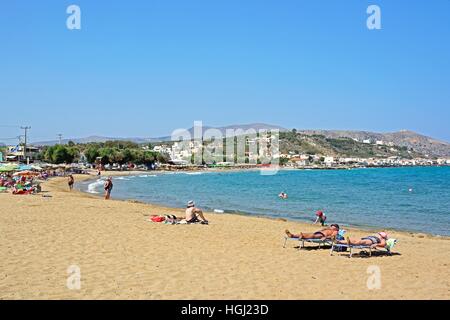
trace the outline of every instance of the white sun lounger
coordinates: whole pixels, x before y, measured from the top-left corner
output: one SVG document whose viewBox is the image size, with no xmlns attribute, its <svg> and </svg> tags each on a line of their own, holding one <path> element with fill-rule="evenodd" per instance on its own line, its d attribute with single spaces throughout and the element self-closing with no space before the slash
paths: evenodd
<svg viewBox="0 0 450 320">
<path fill-rule="evenodd" d="M 330 255 L 333 256 L 334 253 L 336 248 L 345 248 L 349 249 L 350 253 L 349 258 L 352 258 L 354 249 L 355 250 L 360 250 L 360 251 L 364 250 L 368 250 L 369 252 L 369 256 L 371 257 L 374 250 L 376 251 L 380 251 L 379 249 L 375 249 L 370 246 L 357 245 L 339 244 L 333 243 L 332 246 Z M 388 255 L 392 255 L 390 248 L 386 248 L 382 251 L 386 251 Z"/>
<path fill-rule="evenodd" d="M 297 238 L 285 237 L 284 245 L 283 248 L 286 248 L 286 245 L 288 241 L 296 241 L 301 243 L 301 244 L 299 248 L 300 249 L 306 248 L 305 243 L 310 243 L 317 244 L 319 245 L 319 249 L 323 246 L 328 245 L 332 245 L 332 241 L 328 239 L 327 240 L 315 239 L 301 239 Z"/>
</svg>

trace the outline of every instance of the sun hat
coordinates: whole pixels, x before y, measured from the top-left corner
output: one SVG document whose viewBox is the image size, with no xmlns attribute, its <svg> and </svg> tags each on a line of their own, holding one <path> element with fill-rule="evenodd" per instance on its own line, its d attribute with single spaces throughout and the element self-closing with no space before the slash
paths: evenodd
<svg viewBox="0 0 450 320">
<path fill-rule="evenodd" d="M 188 208 L 193 207 L 195 206 L 195 202 L 192 200 L 188 202 L 187 206 Z"/>
<path fill-rule="evenodd" d="M 388 234 L 385 232 L 381 232 L 379 233 L 378 233 L 382 238 L 387 240 L 388 238 Z"/>
</svg>

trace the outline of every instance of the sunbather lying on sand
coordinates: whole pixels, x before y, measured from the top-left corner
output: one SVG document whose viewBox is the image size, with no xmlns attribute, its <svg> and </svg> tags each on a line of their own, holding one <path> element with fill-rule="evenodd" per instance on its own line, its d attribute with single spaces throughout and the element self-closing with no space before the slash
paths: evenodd
<svg viewBox="0 0 450 320">
<path fill-rule="evenodd" d="M 308 239 L 317 239 L 324 240 L 331 239 L 337 236 L 339 232 L 340 228 L 338 224 L 334 224 L 327 228 L 323 229 L 314 233 L 301 233 L 297 235 L 293 234 L 287 230 L 286 229 L 286 233 L 289 238 Z"/>
<path fill-rule="evenodd" d="M 341 241 L 337 241 L 338 244 L 346 244 L 356 246 L 369 246 L 373 248 L 385 248 L 387 245 L 388 236 L 386 232 L 379 232 L 378 234 L 360 239 L 352 239 L 348 237 L 346 240 Z"/>
</svg>

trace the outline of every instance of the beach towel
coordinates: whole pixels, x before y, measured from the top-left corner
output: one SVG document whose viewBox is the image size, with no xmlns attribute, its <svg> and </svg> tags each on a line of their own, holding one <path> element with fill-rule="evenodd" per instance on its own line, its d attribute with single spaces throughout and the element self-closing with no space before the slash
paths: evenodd
<svg viewBox="0 0 450 320">
<path fill-rule="evenodd" d="M 337 237 L 336 235 L 336 240 L 340 241 L 345 240 L 345 236 L 347 232 L 346 230 L 340 230 L 338 233 Z M 348 248 L 344 246 L 334 246 L 333 249 L 334 251 L 339 252 L 347 252 Z"/>
<path fill-rule="evenodd" d="M 398 242 L 398 240 L 396 239 L 388 239 L 386 242 L 386 246 L 389 252 L 392 251 L 392 250 Z"/>
<path fill-rule="evenodd" d="M 340 230 L 338 233 L 338 234 L 336 238 L 338 240 L 345 240 L 345 236 L 347 232 L 346 230 Z"/>
</svg>

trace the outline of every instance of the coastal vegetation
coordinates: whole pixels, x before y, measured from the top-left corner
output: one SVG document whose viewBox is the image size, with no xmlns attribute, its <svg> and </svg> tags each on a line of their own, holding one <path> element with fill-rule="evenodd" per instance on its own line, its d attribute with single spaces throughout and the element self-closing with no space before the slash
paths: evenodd
<svg viewBox="0 0 450 320">
<path fill-rule="evenodd" d="M 56 164 L 76 162 L 80 161 L 84 162 L 95 163 L 99 158 L 102 164 L 110 164 L 117 163 L 121 165 L 128 163 L 133 163 L 138 165 L 143 164 L 148 165 L 156 162 L 165 163 L 169 161 L 168 155 L 163 154 L 150 150 L 146 150 L 139 145 L 129 141 L 108 141 L 100 143 L 77 144 L 70 142 L 66 145 L 57 145 L 44 147 L 40 153 L 40 158 L 48 162 Z"/>
</svg>

